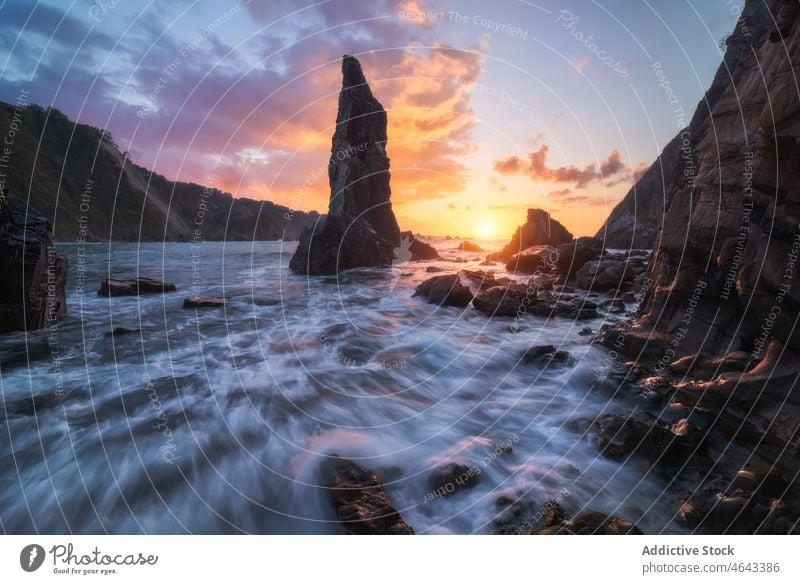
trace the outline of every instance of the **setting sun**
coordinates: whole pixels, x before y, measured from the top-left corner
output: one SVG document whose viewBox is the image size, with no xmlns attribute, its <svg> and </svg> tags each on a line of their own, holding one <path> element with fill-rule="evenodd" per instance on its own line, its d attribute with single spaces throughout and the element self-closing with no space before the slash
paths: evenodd
<svg viewBox="0 0 800 584">
<path fill-rule="evenodd" d="M 487 221 L 483 221 L 478 224 L 476 232 L 477 235 L 484 239 L 491 239 L 496 236 L 496 232 L 495 227 L 492 223 Z"/>
</svg>

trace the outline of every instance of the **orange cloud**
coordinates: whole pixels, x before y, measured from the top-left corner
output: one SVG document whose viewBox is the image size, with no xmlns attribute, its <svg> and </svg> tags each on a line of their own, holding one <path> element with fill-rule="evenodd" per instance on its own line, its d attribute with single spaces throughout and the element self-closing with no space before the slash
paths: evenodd
<svg viewBox="0 0 800 584">
<path fill-rule="evenodd" d="M 590 164 L 582 168 L 567 166 L 552 168 L 547 165 L 547 158 L 549 151 L 547 145 L 542 145 L 538 150 L 529 153 L 526 160 L 514 156 L 494 162 L 493 167 L 499 173 L 505 175 L 523 174 L 528 176 L 535 181 L 558 183 L 573 183 L 574 188 L 584 188 L 592 183 L 612 178 L 627 170 L 627 166 L 621 161 L 620 153 L 616 149 L 611 152 L 606 160 L 601 161 L 599 171 L 596 164 Z"/>
</svg>

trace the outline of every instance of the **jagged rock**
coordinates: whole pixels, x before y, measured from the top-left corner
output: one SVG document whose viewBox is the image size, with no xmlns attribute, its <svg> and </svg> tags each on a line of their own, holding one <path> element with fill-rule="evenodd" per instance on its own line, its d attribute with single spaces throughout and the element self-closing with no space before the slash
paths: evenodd
<svg viewBox="0 0 800 584">
<path fill-rule="evenodd" d="M 362 535 L 410 535 L 415 533 L 390 503 L 376 473 L 366 469 L 349 460 L 334 456 L 323 465 L 326 487 L 330 489 L 331 502 L 338 519 L 348 533 Z"/>
<path fill-rule="evenodd" d="M 339 97 L 338 110 L 329 168 L 331 194 L 327 216 L 312 228 L 307 228 L 301 235 L 298 247 L 290 261 L 290 267 L 295 273 L 313 275 L 333 274 L 347 269 L 361 267 L 390 267 L 397 258 L 395 251 L 401 248 L 400 230 L 391 207 L 389 160 L 386 154 L 387 133 L 387 115 L 382 106 L 372 94 L 358 60 L 346 54 L 342 62 L 343 82 Z"/>
<path fill-rule="evenodd" d="M 120 296 L 132 296 L 146 294 L 150 294 L 171 292 L 177 290 L 176 285 L 172 283 L 168 283 L 154 278 L 140 277 L 139 278 L 127 279 L 122 280 L 116 279 L 107 279 L 102 282 L 97 296 L 113 297 Z"/>
<path fill-rule="evenodd" d="M 219 307 L 223 307 L 227 304 L 227 299 L 223 297 L 215 297 L 199 295 L 194 295 L 183 300 L 183 308 Z"/>
<path fill-rule="evenodd" d="M 560 525 L 545 528 L 533 533 L 537 534 L 580 535 L 642 535 L 643 533 L 635 524 L 625 519 L 616 516 L 594 511 L 588 511 L 573 519 L 563 521 Z"/>
<path fill-rule="evenodd" d="M 9 197 L 5 191 L 0 196 L 0 276 L 3 280 L 3 285 L 0 289 L 0 333 L 16 331 L 30 331 L 49 326 L 66 314 L 66 296 L 65 292 L 68 263 L 65 255 L 56 251 L 53 243 L 51 226 L 47 218 L 21 200 Z"/>
<path fill-rule="evenodd" d="M 450 274 L 452 275 L 435 276 L 425 281 L 418 285 L 413 296 L 420 296 L 426 299 L 430 303 L 446 306 L 467 307 L 473 298 L 473 294 L 468 287 L 463 284 L 458 274 Z"/>
<path fill-rule="evenodd" d="M 573 238 L 572 234 L 557 221 L 551 218 L 548 212 L 540 209 L 529 209 L 526 223 L 517 229 L 510 242 L 500 251 L 489 255 L 487 259 L 507 261 L 514 256 L 533 246 L 542 245 L 558 246 L 558 245 L 571 242 Z"/>
<path fill-rule="evenodd" d="M 473 252 L 484 252 L 485 250 L 478 245 L 472 242 L 468 241 L 463 241 L 457 246 L 456 250 L 460 251 Z"/>
</svg>

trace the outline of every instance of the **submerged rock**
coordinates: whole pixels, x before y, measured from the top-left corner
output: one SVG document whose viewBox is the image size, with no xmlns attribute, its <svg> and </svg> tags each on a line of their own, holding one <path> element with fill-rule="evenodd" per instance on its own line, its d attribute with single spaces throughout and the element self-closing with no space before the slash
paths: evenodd
<svg viewBox="0 0 800 584">
<path fill-rule="evenodd" d="M 227 299 L 223 297 L 215 297 L 199 295 L 194 295 L 183 300 L 183 308 L 219 307 L 223 307 L 227 304 Z"/>
<path fill-rule="evenodd" d="M 48 326 L 66 314 L 66 296 L 65 292 L 68 263 L 66 257 L 55 249 L 52 237 L 52 228 L 46 217 L 19 199 L 11 198 L 4 191 L 0 196 L 0 276 L 4 280 L 0 290 L 0 333 L 15 331 L 30 331 Z"/>
<path fill-rule="evenodd" d="M 544 368 L 568 367 L 574 365 L 575 361 L 568 352 L 559 350 L 554 345 L 541 345 L 532 347 L 525 352 L 522 359 L 524 363 Z"/>
<path fill-rule="evenodd" d="M 479 483 L 480 471 L 478 467 L 471 466 L 462 461 L 451 461 L 436 467 L 432 472 L 428 482 L 432 493 L 438 496 L 449 497 L 461 491 L 473 488 Z"/>
<path fill-rule="evenodd" d="M 366 535 L 410 535 L 414 533 L 412 529 L 403 519 L 398 512 L 390 503 L 377 474 L 358 465 L 352 461 L 334 456 L 323 465 L 326 487 L 330 489 L 330 499 L 337 517 L 349 534 Z"/>
<path fill-rule="evenodd" d="M 168 283 L 154 278 L 140 277 L 131 279 L 107 279 L 101 283 L 101 286 L 98 292 L 99 296 L 113 297 L 120 296 L 130 296 L 171 292 L 177 290 L 176 284 Z"/>
</svg>

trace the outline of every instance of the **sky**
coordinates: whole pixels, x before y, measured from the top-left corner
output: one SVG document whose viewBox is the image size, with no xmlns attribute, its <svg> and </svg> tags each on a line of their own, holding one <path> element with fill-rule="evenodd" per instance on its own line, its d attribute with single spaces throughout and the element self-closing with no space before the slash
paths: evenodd
<svg viewBox="0 0 800 584">
<path fill-rule="evenodd" d="M 690 117 L 722 60 L 720 40 L 734 28 L 742 0 L 495 0 L 376 0 L 371 2 L 290 0 L 136 0 L 0 0 L 0 100 L 14 102 L 23 90 L 31 103 L 56 107 L 72 119 L 108 130 L 133 161 L 173 179 L 213 186 L 240 196 L 273 201 L 295 209 L 326 211 L 328 200 L 327 168 L 341 78 L 341 55 L 354 54 L 361 62 L 371 88 L 388 113 L 393 207 L 402 228 L 419 233 L 492 239 L 509 237 L 530 206 L 546 209 L 576 235 L 593 235 L 637 178 Z"/>
</svg>

